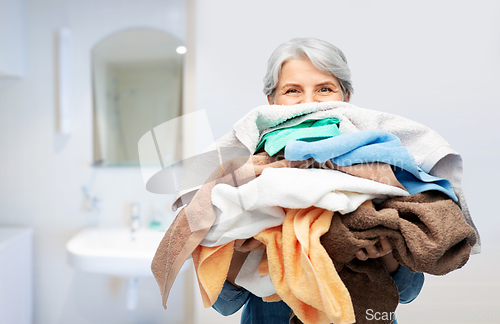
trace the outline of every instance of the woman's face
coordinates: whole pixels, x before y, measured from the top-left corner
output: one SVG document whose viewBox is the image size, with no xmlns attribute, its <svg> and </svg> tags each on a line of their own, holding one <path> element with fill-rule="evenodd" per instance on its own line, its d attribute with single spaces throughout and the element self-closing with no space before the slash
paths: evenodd
<svg viewBox="0 0 500 324">
<path fill-rule="evenodd" d="M 325 73 L 314 66 L 309 59 L 292 59 L 283 64 L 280 77 L 273 101 L 268 95 L 268 100 L 270 104 L 285 105 L 292 105 L 302 103 L 336 101 L 340 101 L 344 100 L 339 81 L 333 75 Z M 344 99 L 348 101 L 349 97 Z"/>
</svg>

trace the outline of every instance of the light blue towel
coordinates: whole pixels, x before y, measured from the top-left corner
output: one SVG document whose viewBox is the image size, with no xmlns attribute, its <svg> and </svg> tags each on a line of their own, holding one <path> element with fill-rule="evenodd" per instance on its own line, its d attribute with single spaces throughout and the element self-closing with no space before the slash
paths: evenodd
<svg viewBox="0 0 500 324">
<path fill-rule="evenodd" d="M 410 194 L 431 190 L 437 190 L 449 195 L 454 201 L 458 201 L 453 188 L 448 180 L 441 178 L 435 177 L 426 173 L 418 167 L 411 152 L 408 148 L 402 146 L 400 139 L 396 136 L 388 132 L 376 130 L 364 131 L 346 134 L 314 142 L 289 141 L 285 148 L 285 158 L 292 161 L 305 160 L 312 157 L 320 163 L 329 160 L 340 166 L 348 166 L 361 163 L 380 162 L 386 163 L 396 167 L 394 172 L 397 179 L 407 189 Z"/>
</svg>

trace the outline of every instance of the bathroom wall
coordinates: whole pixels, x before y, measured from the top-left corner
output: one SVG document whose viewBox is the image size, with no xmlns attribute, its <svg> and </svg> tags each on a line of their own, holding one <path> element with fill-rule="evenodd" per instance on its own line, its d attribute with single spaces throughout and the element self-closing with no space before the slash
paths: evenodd
<svg viewBox="0 0 500 324">
<path fill-rule="evenodd" d="M 421 294 L 413 303 L 399 306 L 397 314 L 400 323 L 498 323 L 500 319 L 500 299 L 496 292 L 500 287 L 498 273 L 500 269 L 499 250 L 500 218 L 494 208 L 500 176 L 496 170 L 496 162 L 500 157 L 500 139 L 497 126 L 500 114 L 500 2 L 490 0 L 476 1 L 431 1 L 405 2 L 393 0 L 363 1 L 347 1 L 301 0 L 275 1 L 258 0 L 246 2 L 223 0 L 198 0 L 196 35 L 196 109 L 206 109 L 215 139 L 231 130 L 231 125 L 256 106 L 268 104 L 262 92 L 262 79 L 265 73 L 267 59 L 278 45 L 294 37 L 316 37 L 331 42 L 343 50 L 351 67 L 354 90 L 351 103 L 361 107 L 399 114 L 420 122 L 436 130 L 462 155 L 464 162 L 463 187 L 472 216 L 482 235 L 483 253 L 472 257 L 465 267 L 444 277 L 427 276 L 427 281 Z"/>
<path fill-rule="evenodd" d="M 176 284 L 177 297 L 166 312 L 162 307 L 158 288 L 153 278 L 143 279 L 139 284 L 139 302 L 137 311 L 127 311 L 124 291 L 125 283 L 122 279 L 79 272 L 70 267 L 66 260 L 65 243 L 84 226 L 126 226 L 128 221 L 128 203 L 138 201 L 146 218 L 152 207 L 159 205 L 166 213 L 171 197 L 151 194 L 146 191 L 139 168 L 92 169 L 92 93 L 90 51 L 93 45 L 112 33 L 129 27 L 151 27 L 168 31 L 182 40 L 185 34 L 185 8 L 182 0 L 109 0 L 103 1 L 25 0 L 27 41 L 27 74 L 23 79 L 0 79 L 0 146 L 2 150 L 0 197 L 0 225 L 23 225 L 33 227 L 35 235 L 34 324 L 93 323 L 185 323 L 186 304 L 182 276 Z M 72 30 L 72 133 L 67 136 L 58 134 L 56 130 L 55 107 L 55 31 L 64 25 Z M 91 194 L 102 198 L 100 212 L 86 212 L 81 186 L 87 186 Z"/>
</svg>

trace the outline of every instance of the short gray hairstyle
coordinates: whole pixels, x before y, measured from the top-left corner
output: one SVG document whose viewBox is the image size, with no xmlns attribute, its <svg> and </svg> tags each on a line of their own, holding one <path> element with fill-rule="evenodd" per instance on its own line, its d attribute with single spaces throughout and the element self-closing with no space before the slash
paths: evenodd
<svg viewBox="0 0 500 324">
<path fill-rule="evenodd" d="M 264 78 L 264 94 L 272 99 L 274 98 L 276 89 L 281 72 L 282 66 L 284 63 L 292 59 L 297 59 L 308 58 L 315 67 L 324 72 L 335 76 L 339 81 L 343 94 L 343 98 L 349 98 L 349 95 L 353 93 L 353 89 L 351 79 L 351 73 L 348 66 L 346 58 L 341 50 L 328 42 L 313 38 L 295 38 L 280 45 L 272 54 L 268 61 L 267 73 Z"/>
</svg>

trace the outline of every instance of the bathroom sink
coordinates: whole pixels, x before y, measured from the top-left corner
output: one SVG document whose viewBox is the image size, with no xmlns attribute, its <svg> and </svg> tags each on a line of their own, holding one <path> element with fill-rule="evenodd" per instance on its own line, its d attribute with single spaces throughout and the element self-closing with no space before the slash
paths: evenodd
<svg viewBox="0 0 500 324">
<path fill-rule="evenodd" d="M 115 276 L 129 277 L 135 277 L 152 276 L 150 266 L 157 248 L 165 232 L 142 229 L 132 234 L 130 228 L 92 228 L 83 230 L 69 240 L 66 246 L 68 253 L 69 263 L 79 270 Z"/>
</svg>

